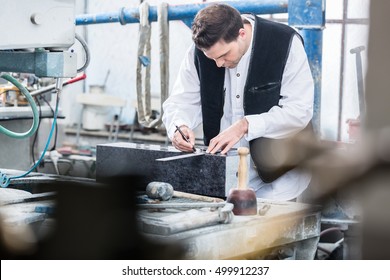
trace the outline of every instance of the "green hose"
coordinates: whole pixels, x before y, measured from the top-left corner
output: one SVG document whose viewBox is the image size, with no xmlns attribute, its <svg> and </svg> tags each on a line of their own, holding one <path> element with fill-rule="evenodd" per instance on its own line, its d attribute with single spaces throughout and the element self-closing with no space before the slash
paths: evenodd
<svg viewBox="0 0 390 280">
<path fill-rule="evenodd" d="M 13 77 L 7 74 L 2 74 L 0 77 L 10 82 L 17 87 L 24 96 L 25 96 L 29 103 L 32 109 L 33 115 L 33 122 L 31 127 L 29 131 L 22 133 L 14 132 L 7 129 L 0 125 L 0 132 L 5 134 L 10 137 L 19 139 L 28 137 L 34 134 L 36 131 L 38 127 L 39 121 L 39 115 L 37 107 L 34 100 L 27 89 Z"/>
</svg>

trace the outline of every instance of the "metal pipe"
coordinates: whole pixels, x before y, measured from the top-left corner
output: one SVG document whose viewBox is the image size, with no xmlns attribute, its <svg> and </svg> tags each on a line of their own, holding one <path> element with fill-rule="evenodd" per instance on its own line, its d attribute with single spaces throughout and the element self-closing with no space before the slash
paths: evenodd
<svg viewBox="0 0 390 280">
<path fill-rule="evenodd" d="M 76 25 L 100 24 L 103 23 L 113 23 L 118 22 L 123 25 L 129 23 L 139 23 L 139 8 L 126 8 L 122 7 L 119 12 L 114 12 L 98 14 L 85 14 L 76 16 Z M 287 13 L 288 0 L 248 0 L 246 1 L 223 1 L 223 3 L 227 3 L 234 7 L 242 13 L 266 14 Z M 211 3 L 204 3 L 200 4 L 192 4 L 184 5 L 168 6 L 168 20 L 175 20 L 192 19 L 199 10 L 210 4 Z M 157 6 L 150 6 L 149 11 L 149 21 L 157 21 Z"/>
<path fill-rule="evenodd" d="M 348 10 L 348 0 L 344 0 L 343 3 L 343 16 L 342 20 L 341 41 L 341 49 L 340 70 L 339 91 L 338 105 L 339 105 L 338 113 L 337 132 L 337 141 L 341 141 L 342 139 L 342 121 L 343 110 L 344 88 L 344 84 L 345 62 L 345 49 L 346 41 L 345 43 L 346 25 L 345 20 L 347 19 L 348 15 L 347 16 Z"/>
<path fill-rule="evenodd" d="M 306 29 L 302 30 L 301 34 L 305 43 L 306 41 L 305 47 L 312 73 L 314 81 L 314 98 L 313 117 L 313 121 L 312 119 L 314 129 L 317 135 L 320 135 L 320 129 L 321 121 L 320 123 L 321 107 L 321 95 L 322 73 L 322 48 L 323 34 L 322 30 L 312 29 Z M 306 42 L 310 42 L 309 44 Z"/>
<path fill-rule="evenodd" d="M 288 21 L 289 25 L 293 26 L 299 29 L 305 43 L 305 49 L 307 54 L 313 77 L 315 90 L 314 103 L 313 127 L 317 135 L 320 136 L 321 95 L 322 65 L 323 30 L 325 26 L 325 0 L 290 0 L 288 9 L 289 17 Z"/>
</svg>

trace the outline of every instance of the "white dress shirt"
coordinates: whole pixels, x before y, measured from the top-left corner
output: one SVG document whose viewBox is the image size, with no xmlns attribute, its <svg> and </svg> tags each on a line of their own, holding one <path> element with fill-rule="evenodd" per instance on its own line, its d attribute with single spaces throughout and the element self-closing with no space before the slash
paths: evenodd
<svg viewBox="0 0 390 280">
<path fill-rule="evenodd" d="M 294 135 L 305 127 L 311 119 L 313 114 L 314 90 L 314 85 L 306 54 L 302 43 L 298 37 L 294 36 L 282 78 L 279 106 L 275 106 L 265 113 L 245 116 L 249 124 L 247 134 L 234 147 L 249 147 L 249 141 L 258 137 L 277 138 L 283 138 Z M 188 50 L 180 68 L 177 79 L 170 95 L 163 105 L 163 122 L 167 130 L 168 135 L 171 139 L 175 130 L 175 125 L 186 125 L 193 130 L 202 123 L 200 91 L 200 82 L 194 62 L 194 44 Z M 296 168 L 286 173 L 271 183 L 264 183 L 258 175 L 251 159 L 250 164 L 248 186 L 254 189 L 258 197 L 276 200 L 291 200 L 300 195 L 307 187 L 311 178 L 310 174 Z M 225 94 L 224 111 L 221 121 L 221 131 L 226 129 L 235 122 L 244 117 L 243 101 L 244 87 L 247 78 L 247 74 L 250 58 L 251 42 L 248 50 L 241 59 L 237 67 L 225 70 Z"/>
</svg>

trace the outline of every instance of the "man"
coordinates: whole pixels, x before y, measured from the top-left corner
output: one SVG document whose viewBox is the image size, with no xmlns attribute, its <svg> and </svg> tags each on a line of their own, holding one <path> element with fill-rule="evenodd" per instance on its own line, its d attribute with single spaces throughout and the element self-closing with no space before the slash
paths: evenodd
<svg viewBox="0 0 390 280">
<path fill-rule="evenodd" d="M 254 15 L 242 15 L 234 8 L 226 4 L 214 3 L 199 11 L 194 20 L 192 27 L 192 36 L 194 43 L 189 49 L 182 63 L 177 79 L 170 96 L 163 105 L 163 121 L 173 145 L 181 151 L 192 151 L 195 140 L 193 129 L 203 123 L 204 142 L 208 147 L 206 152 L 213 154 L 219 151 L 224 155 L 232 148 L 243 146 L 248 147 L 258 139 L 278 139 L 290 137 L 301 131 L 310 123 L 313 113 L 314 84 L 301 37 L 295 30 L 286 25 L 266 20 Z M 265 180 L 260 177 L 253 160 L 254 156 L 251 151 L 252 158 L 250 165 L 248 186 L 254 189 L 258 197 L 280 200 L 292 200 L 301 194 L 309 184 L 311 176 L 296 168 L 283 173 L 270 180 Z M 178 126 L 190 141 L 186 142 L 175 126 Z"/>
</svg>

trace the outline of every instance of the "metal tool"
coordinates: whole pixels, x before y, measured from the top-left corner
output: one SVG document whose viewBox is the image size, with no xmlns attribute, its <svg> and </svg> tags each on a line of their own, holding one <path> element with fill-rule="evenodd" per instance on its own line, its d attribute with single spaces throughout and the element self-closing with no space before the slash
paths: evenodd
<svg viewBox="0 0 390 280">
<path fill-rule="evenodd" d="M 52 85 L 47 86 L 31 92 L 31 96 L 36 96 L 47 92 L 50 91 L 54 90 L 56 85 L 54 84 L 50 84 Z M 86 78 L 86 74 L 85 73 L 81 75 L 74 78 L 68 80 L 63 83 L 63 87 L 64 86 L 77 82 Z"/>
<path fill-rule="evenodd" d="M 177 156 L 173 156 L 169 157 L 161 158 L 156 159 L 156 161 L 169 161 L 181 159 L 193 157 L 197 156 L 201 156 L 206 154 L 206 152 L 195 152 L 197 153 L 182 154 Z"/>
<path fill-rule="evenodd" d="M 204 208 L 218 208 L 225 207 L 226 202 L 214 202 L 216 203 L 208 202 L 198 202 L 180 203 L 166 202 L 163 202 L 159 203 L 145 203 L 137 204 L 138 209 L 173 209 Z"/>
<path fill-rule="evenodd" d="M 171 184 L 165 182 L 161 182 L 153 181 L 148 184 L 146 188 L 146 194 L 149 198 L 163 200 L 169 200 L 173 197 L 179 198 L 183 198 L 206 202 L 224 202 L 224 200 L 220 198 L 212 197 L 201 195 L 189 193 L 185 192 L 175 191 Z"/>
<path fill-rule="evenodd" d="M 187 158 L 204 155 L 208 154 L 210 155 L 214 155 L 206 152 L 207 148 L 208 147 L 201 148 L 196 148 L 194 153 L 188 153 L 170 157 L 160 158 L 156 159 L 156 161 L 169 161 L 181 159 Z M 215 155 L 221 155 L 220 152 L 221 152 L 220 150 L 216 152 Z M 232 152 L 228 152 L 228 154 L 233 153 L 235 153 L 235 149 L 232 149 Z"/>
<path fill-rule="evenodd" d="M 142 226 L 144 232 L 154 234 L 163 235 L 167 235 L 189 230 L 218 224 L 226 224 L 231 222 L 234 216 L 232 212 L 233 206 L 231 203 L 223 203 L 224 206 L 214 211 L 210 211 L 205 209 L 192 209 L 178 213 L 170 215 L 157 219 L 152 219 L 144 218 Z"/>
<path fill-rule="evenodd" d="M 21 190 L 9 189 L 3 189 L 2 187 L 1 195 L 5 197 L 0 200 L 1 205 L 4 206 L 4 205 L 17 204 L 29 202 L 41 201 L 46 200 L 50 200 L 56 197 L 57 193 L 53 191 L 54 192 L 48 192 L 32 194 L 26 197 L 23 197 L 23 194 L 16 192 Z M 6 191 L 11 191 L 16 191 L 15 195 L 7 197 L 7 193 L 2 193 Z"/>
</svg>

